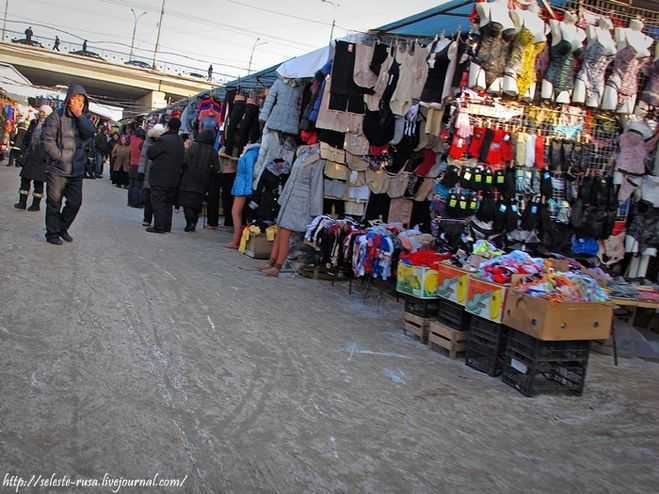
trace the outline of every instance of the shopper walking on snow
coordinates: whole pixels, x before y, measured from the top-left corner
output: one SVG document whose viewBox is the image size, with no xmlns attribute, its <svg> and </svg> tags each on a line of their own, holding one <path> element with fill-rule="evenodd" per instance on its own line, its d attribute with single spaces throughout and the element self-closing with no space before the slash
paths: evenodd
<svg viewBox="0 0 659 494">
<path fill-rule="evenodd" d="M 201 132 L 193 144 L 186 150 L 179 194 L 179 205 L 183 207 L 186 220 L 185 232 L 195 232 L 204 197 L 207 192 L 212 173 L 216 174 L 219 167 L 219 157 L 214 148 L 216 133 L 214 129 L 208 129 Z"/>
<path fill-rule="evenodd" d="M 146 135 L 142 128 L 138 128 L 130 138 L 129 144 L 130 148 L 129 173 L 128 207 L 141 208 L 143 205 L 143 183 L 138 174 L 138 170 L 142 149 Z"/>
<path fill-rule="evenodd" d="M 33 184 L 33 196 L 32 203 L 28 210 L 31 211 L 39 211 L 44 188 L 44 184 L 46 177 L 47 154 L 42 143 L 42 134 L 44 125 L 46 118 L 52 113 L 52 109 L 49 105 L 44 105 L 39 108 L 38 118 L 32 121 L 26 134 L 24 140 L 24 144 L 25 148 L 23 160 L 23 167 L 20 174 L 21 180 L 19 194 L 19 202 L 14 206 L 18 209 L 26 210 L 31 184 Z"/>
<path fill-rule="evenodd" d="M 150 173 L 152 162 L 148 157 L 148 150 L 151 146 L 165 131 L 165 127 L 161 124 L 157 124 L 147 132 L 147 138 L 143 144 L 138 169 L 138 174 L 142 179 L 143 185 L 144 207 L 144 213 L 143 226 L 150 227 L 153 219 L 153 211 L 151 198 Z"/>
<path fill-rule="evenodd" d="M 114 183 L 119 188 L 128 188 L 129 180 L 130 152 L 130 147 L 128 141 L 128 135 L 122 134 L 117 145 L 114 146 L 112 153 L 112 166 L 114 173 Z"/>
<path fill-rule="evenodd" d="M 45 121 L 42 132 L 43 144 L 48 157 L 47 180 L 46 240 L 52 244 L 61 245 L 63 240 L 69 242 L 73 240 L 68 231 L 81 206 L 83 178 L 87 161 L 85 147 L 95 134 L 95 127 L 85 115 L 89 108 L 89 101 L 86 91 L 82 86 L 75 84 L 69 87 L 62 110 L 52 113 Z M 62 200 L 66 198 L 66 204 L 62 210 Z"/>
<path fill-rule="evenodd" d="M 178 134 L 181 124 L 179 118 L 172 118 L 167 125 L 167 131 L 148 149 L 147 156 L 152 162 L 149 179 L 151 188 L 151 198 L 154 215 L 154 226 L 145 231 L 152 233 L 166 233 L 171 231 L 172 225 L 172 209 L 177 197 L 177 190 L 179 185 L 185 150 L 182 139 Z"/>
</svg>

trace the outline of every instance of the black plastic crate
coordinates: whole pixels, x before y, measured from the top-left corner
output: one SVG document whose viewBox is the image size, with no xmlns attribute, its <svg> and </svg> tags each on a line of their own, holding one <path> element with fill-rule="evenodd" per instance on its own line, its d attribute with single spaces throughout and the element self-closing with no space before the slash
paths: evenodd
<svg viewBox="0 0 659 494">
<path fill-rule="evenodd" d="M 464 307 L 448 300 L 440 299 L 438 308 L 437 317 L 438 320 L 452 328 L 464 331 L 468 329 L 470 316 L 464 309 Z"/>
<path fill-rule="evenodd" d="M 492 377 L 501 375 L 504 365 L 504 359 L 507 340 L 509 330 L 506 326 L 472 315 L 470 323 L 470 329 L 466 332 L 465 351 L 465 364 Z"/>
<path fill-rule="evenodd" d="M 535 396 L 541 394 L 563 394 L 582 395 L 585 383 L 590 347 L 590 341 L 543 341 L 510 329 L 505 355 L 505 360 L 502 377 L 503 382 L 513 387 L 526 396 Z"/>
<path fill-rule="evenodd" d="M 543 341 L 521 332 L 511 329 L 509 341 L 511 345 L 508 347 L 517 354 L 526 358 L 531 359 L 537 362 L 587 362 L 589 357 L 590 345 L 590 341 Z"/>
<path fill-rule="evenodd" d="M 426 300 L 404 295 L 405 305 L 405 312 L 411 313 L 420 317 L 429 318 L 437 315 L 439 307 L 439 301 L 435 299 Z"/>
</svg>

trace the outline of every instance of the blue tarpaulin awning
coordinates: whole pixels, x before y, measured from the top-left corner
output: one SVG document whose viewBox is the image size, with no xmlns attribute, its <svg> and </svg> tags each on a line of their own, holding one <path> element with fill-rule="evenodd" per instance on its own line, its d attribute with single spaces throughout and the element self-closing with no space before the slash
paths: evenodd
<svg viewBox="0 0 659 494">
<path fill-rule="evenodd" d="M 386 34 L 403 36 L 426 37 L 432 37 L 443 32 L 447 37 L 459 31 L 468 31 L 470 27 L 469 17 L 473 11 L 475 2 L 471 0 L 450 0 L 430 9 L 372 30 L 373 34 Z M 568 0 L 551 0 L 551 6 L 564 6 Z"/>
</svg>

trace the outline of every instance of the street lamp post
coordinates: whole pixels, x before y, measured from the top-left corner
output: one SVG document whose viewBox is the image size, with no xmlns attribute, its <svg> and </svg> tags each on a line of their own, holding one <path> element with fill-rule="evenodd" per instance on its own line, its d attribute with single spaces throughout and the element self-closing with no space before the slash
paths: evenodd
<svg viewBox="0 0 659 494">
<path fill-rule="evenodd" d="M 9 0 L 5 0 L 5 6 L 4 13 L 2 30 L 2 34 L 0 40 L 0 41 L 4 41 L 4 39 L 6 31 L 6 27 L 8 11 L 8 6 Z"/>
<path fill-rule="evenodd" d="M 267 44 L 267 41 L 262 41 L 264 42 L 259 43 L 260 39 L 258 36 L 252 48 L 250 57 L 248 65 L 248 76 L 251 72 L 251 70 L 254 54 L 257 47 L 260 46 Z"/>
<path fill-rule="evenodd" d="M 133 15 L 134 19 L 134 24 L 131 43 L 130 53 L 129 57 L 129 61 L 133 60 L 134 51 L 134 47 L 136 34 L 137 25 L 140 18 L 147 14 L 147 12 L 145 11 L 138 15 L 137 15 L 136 11 L 132 8 L 130 9 Z"/>
<path fill-rule="evenodd" d="M 165 0 L 162 0 L 162 4 L 159 22 L 158 27 L 156 43 L 154 53 L 153 61 L 152 65 L 154 70 L 156 70 L 157 53 L 158 51 L 160 39 L 162 25 L 165 9 Z"/>
</svg>

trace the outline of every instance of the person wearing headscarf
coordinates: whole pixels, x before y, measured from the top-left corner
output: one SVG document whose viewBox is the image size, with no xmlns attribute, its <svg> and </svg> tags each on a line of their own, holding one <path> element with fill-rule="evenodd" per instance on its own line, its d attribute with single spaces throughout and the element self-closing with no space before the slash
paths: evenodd
<svg viewBox="0 0 659 494">
<path fill-rule="evenodd" d="M 24 146 L 25 150 L 23 160 L 23 167 L 20 174 L 21 179 L 19 193 L 19 201 L 15 204 L 15 208 L 30 211 L 39 211 L 44 189 L 44 184 L 47 178 L 46 176 L 47 156 L 41 139 L 44 123 L 46 119 L 52 112 L 52 108 L 47 105 L 42 105 L 39 109 L 38 117 L 32 121 L 24 138 Z M 33 185 L 32 205 L 27 209 L 27 203 L 31 185 Z"/>
</svg>

